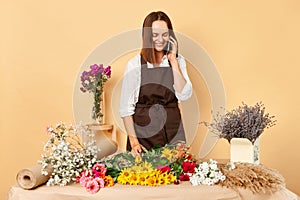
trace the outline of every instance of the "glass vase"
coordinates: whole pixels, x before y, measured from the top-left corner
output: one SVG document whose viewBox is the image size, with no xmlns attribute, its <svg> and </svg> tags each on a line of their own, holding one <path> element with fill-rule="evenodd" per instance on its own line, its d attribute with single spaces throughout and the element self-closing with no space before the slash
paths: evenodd
<svg viewBox="0 0 300 200">
<path fill-rule="evenodd" d="M 93 114 L 94 123 L 97 124 L 101 125 L 104 124 L 104 104 L 105 106 L 104 99 L 104 93 L 102 90 L 100 93 L 96 93 L 93 95 L 99 95 L 98 97 L 94 97 L 94 101 Z"/>
</svg>

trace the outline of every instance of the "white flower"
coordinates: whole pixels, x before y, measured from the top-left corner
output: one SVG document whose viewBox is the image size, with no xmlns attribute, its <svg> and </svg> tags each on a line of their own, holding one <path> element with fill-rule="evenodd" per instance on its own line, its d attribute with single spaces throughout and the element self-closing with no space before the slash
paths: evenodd
<svg viewBox="0 0 300 200">
<path fill-rule="evenodd" d="M 42 165 L 42 174 L 47 174 L 46 167 L 51 164 L 53 171 L 47 183 L 48 186 L 57 185 L 63 186 L 66 185 L 72 181 L 76 181 L 76 176 L 79 176 L 81 171 L 91 168 L 96 161 L 97 147 L 93 137 L 89 135 L 90 131 L 81 127 L 74 129 L 73 127 L 67 128 L 63 122 L 60 122 L 52 131 L 56 137 L 50 138 L 44 146 L 44 150 L 45 154 L 42 155 L 42 159 L 40 162 Z M 90 141 L 94 141 L 86 145 L 77 145 L 83 143 L 79 140 L 74 142 L 74 138 L 79 138 L 77 130 L 84 134 L 88 137 Z M 68 141 L 68 137 L 73 138 L 69 140 Z"/>
<path fill-rule="evenodd" d="M 215 160 L 210 160 L 207 162 L 203 162 L 195 169 L 195 173 L 190 177 L 190 181 L 192 184 L 193 185 L 199 185 L 201 184 L 212 185 L 216 183 L 221 180 L 222 181 L 226 180 L 224 179 L 226 178 L 218 168 L 217 163 Z"/>
</svg>

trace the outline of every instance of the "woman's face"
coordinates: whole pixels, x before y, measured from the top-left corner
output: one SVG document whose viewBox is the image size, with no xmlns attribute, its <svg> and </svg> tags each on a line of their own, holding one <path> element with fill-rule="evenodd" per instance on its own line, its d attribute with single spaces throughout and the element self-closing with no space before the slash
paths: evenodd
<svg viewBox="0 0 300 200">
<path fill-rule="evenodd" d="M 168 41 L 169 41 L 169 32 L 166 21 L 159 20 L 152 22 L 152 37 L 155 51 L 163 51 L 164 47 L 166 46 Z"/>
</svg>

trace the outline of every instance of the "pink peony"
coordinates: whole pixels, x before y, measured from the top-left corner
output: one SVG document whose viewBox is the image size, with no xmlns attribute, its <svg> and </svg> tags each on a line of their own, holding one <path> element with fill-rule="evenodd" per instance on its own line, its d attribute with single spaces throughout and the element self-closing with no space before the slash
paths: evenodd
<svg viewBox="0 0 300 200">
<path fill-rule="evenodd" d="M 98 183 L 95 179 L 91 179 L 91 180 L 87 182 L 86 186 L 86 190 L 90 193 L 93 194 L 97 193 L 100 189 L 100 187 Z"/>
</svg>

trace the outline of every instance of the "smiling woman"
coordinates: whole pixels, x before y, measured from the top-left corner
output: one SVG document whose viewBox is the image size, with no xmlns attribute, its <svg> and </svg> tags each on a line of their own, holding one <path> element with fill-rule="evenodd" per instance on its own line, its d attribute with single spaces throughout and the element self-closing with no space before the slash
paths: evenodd
<svg viewBox="0 0 300 200">
<path fill-rule="evenodd" d="M 143 42 L 141 53 L 133 57 L 127 64 L 126 70 L 123 82 L 120 101 L 120 112 L 128 136 L 127 145 L 127 149 L 134 154 L 139 154 L 143 148 L 150 149 L 156 146 L 162 146 L 180 141 L 186 141 L 185 133 L 181 118 L 181 113 L 178 105 L 178 101 L 184 101 L 191 97 L 192 93 L 192 85 L 189 79 L 186 67 L 185 58 L 177 53 L 178 46 L 177 42 L 170 19 L 164 12 L 153 12 L 146 16 L 144 21 L 142 34 Z M 164 49 L 169 45 L 171 46 L 168 51 Z"/>
<path fill-rule="evenodd" d="M 218 112 L 223 112 L 219 109 L 225 106 L 225 93 L 223 83 L 215 64 L 204 48 L 198 43 L 183 33 L 173 31 L 180 45 L 180 55 L 184 56 L 186 62 L 186 66 L 191 82 L 197 85 L 193 89 L 193 95 L 186 101 L 182 101 L 179 106 L 181 112 L 183 125 L 185 130 L 187 144 L 192 146 L 193 152 L 203 158 L 209 153 L 217 142 L 217 138 L 214 134 L 207 130 L 203 126 L 199 126 L 199 121 L 210 121 L 211 115 Z M 140 52 L 140 47 L 143 45 L 141 35 L 142 29 L 134 29 L 129 31 L 120 33 L 109 38 L 98 45 L 87 57 L 82 64 L 78 72 L 75 82 L 73 96 L 73 113 L 75 122 L 91 123 L 93 121 L 90 114 L 93 102 L 91 96 L 83 94 L 80 90 L 81 85 L 80 78 L 81 73 L 86 70 L 85 66 L 88 66 L 94 63 L 104 63 L 104 65 L 111 65 L 113 74 L 110 80 L 104 88 L 105 92 L 105 123 L 114 124 L 117 130 L 117 137 L 118 147 L 122 150 L 126 149 L 126 144 L 127 135 L 120 113 L 120 100 L 122 84 L 126 78 L 125 67 L 129 60 Z M 152 66 L 149 62 L 147 65 Z"/>
</svg>

